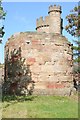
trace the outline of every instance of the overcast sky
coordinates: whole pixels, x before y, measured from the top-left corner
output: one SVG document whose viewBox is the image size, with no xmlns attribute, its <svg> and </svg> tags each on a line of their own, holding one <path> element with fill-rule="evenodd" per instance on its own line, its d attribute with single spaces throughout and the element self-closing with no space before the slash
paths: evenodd
<svg viewBox="0 0 80 120">
<path fill-rule="evenodd" d="M 13 34 L 17 32 L 33 31 L 35 31 L 36 25 L 36 19 L 40 17 L 41 16 L 47 16 L 48 14 L 48 7 L 51 5 L 55 5 L 53 4 L 60 5 L 61 5 L 62 9 L 62 15 L 61 15 L 63 19 L 63 26 L 64 28 L 67 23 L 66 18 L 65 20 L 66 15 L 68 15 L 73 8 L 79 4 L 76 2 L 3 2 L 3 5 L 4 9 L 7 13 L 5 21 L 3 23 L 5 26 L 5 34 L 3 39 L 3 43 L 4 44 L 0 45 L 0 52 L 1 50 L 0 57 L 0 63 L 3 63 L 4 61 L 4 46 L 8 38 Z M 69 40 L 70 41 L 72 42 L 72 38 L 73 39 L 68 33 L 63 30 L 63 35 L 66 36 Z"/>
</svg>

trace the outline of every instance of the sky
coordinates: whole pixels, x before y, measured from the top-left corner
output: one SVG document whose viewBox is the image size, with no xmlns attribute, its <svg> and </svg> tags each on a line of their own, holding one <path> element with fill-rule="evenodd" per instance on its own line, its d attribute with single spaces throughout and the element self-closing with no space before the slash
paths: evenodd
<svg viewBox="0 0 80 120">
<path fill-rule="evenodd" d="M 37 31 L 35 30 L 36 26 L 36 19 L 40 17 L 40 16 L 44 16 L 43 17 L 48 15 L 48 9 L 50 5 L 55 5 L 53 4 L 60 5 L 62 8 L 62 12 L 61 16 L 63 19 L 63 27 L 65 27 L 67 23 L 66 19 L 65 18 L 76 5 L 77 7 L 78 3 L 76 2 L 3 2 L 2 6 L 3 6 L 5 11 L 6 11 L 7 14 L 6 15 L 5 21 L 2 22 L 3 25 L 4 23 L 5 30 L 5 34 L 3 38 L 3 42 L 4 43 L 0 44 L 0 63 L 4 63 L 4 47 L 6 43 L 6 42 L 10 36 L 18 32 L 33 31 Z M 67 37 L 70 42 L 71 40 L 71 44 L 72 42 L 73 37 L 70 36 L 72 35 L 69 35 L 64 29 L 63 31 L 63 35 Z"/>
</svg>

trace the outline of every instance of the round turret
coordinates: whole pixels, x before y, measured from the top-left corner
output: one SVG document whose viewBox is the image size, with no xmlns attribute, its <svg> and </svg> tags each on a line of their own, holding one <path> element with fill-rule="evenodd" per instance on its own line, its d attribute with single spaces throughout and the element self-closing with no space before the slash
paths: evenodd
<svg viewBox="0 0 80 120">
<path fill-rule="evenodd" d="M 54 5 L 53 7 L 52 4 L 49 8 L 49 13 L 48 11 L 49 17 L 49 31 L 50 31 L 55 34 L 61 34 L 62 32 L 62 25 L 61 22 L 62 24 L 61 19 L 61 14 L 62 10 L 61 12 L 61 6 L 57 5 L 59 6 Z"/>
<path fill-rule="evenodd" d="M 50 15 L 48 16 L 46 16 L 43 20 L 43 17 L 40 17 L 40 18 L 36 20 L 36 28 L 37 32 L 42 32 L 51 33 L 58 34 L 62 34 L 62 27 L 63 29 L 62 24 L 61 14 L 62 10 L 61 12 L 61 6 L 57 5 L 59 6 L 54 5 L 53 7 L 52 4 L 49 8 L 48 14 Z"/>
<path fill-rule="evenodd" d="M 61 12 L 59 13 L 63 12 L 61 10 L 61 6 L 57 5 L 59 6 L 54 5 L 53 7 L 52 4 L 49 8 L 49 10 L 48 14 L 51 12 L 56 11 L 57 12 Z"/>
<path fill-rule="evenodd" d="M 45 16 L 44 21 L 42 16 L 41 18 L 40 16 L 40 18 L 36 20 L 36 28 L 37 32 L 44 32 L 49 33 L 49 16 Z"/>
</svg>

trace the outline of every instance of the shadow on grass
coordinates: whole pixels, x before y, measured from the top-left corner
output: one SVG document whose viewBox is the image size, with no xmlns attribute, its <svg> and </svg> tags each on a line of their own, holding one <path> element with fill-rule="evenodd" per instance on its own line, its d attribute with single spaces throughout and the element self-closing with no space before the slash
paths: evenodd
<svg viewBox="0 0 80 120">
<path fill-rule="evenodd" d="M 2 96 L 2 102 L 8 102 L 7 105 L 6 105 L 3 107 L 5 111 L 5 108 L 9 107 L 11 105 L 17 104 L 19 102 L 29 101 L 33 101 L 34 100 L 34 96 L 23 96 L 9 95 L 4 95 L 6 96 Z"/>
<path fill-rule="evenodd" d="M 22 96 L 10 95 L 3 95 L 2 98 L 2 102 L 18 102 L 29 101 L 33 101 L 34 97 L 35 96 Z"/>
</svg>

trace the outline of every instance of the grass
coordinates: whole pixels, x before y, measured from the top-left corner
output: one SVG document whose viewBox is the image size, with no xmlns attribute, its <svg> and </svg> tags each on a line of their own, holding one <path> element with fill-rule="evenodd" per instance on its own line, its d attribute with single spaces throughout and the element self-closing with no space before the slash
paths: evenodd
<svg viewBox="0 0 80 120">
<path fill-rule="evenodd" d="M 18 97 L 13 99 L 9 99 L 12 97 L 9 96 L 4 98 L 2 103 L 3 107 L 2 117 L 5 118 L 78 118 L 78 101 L 69 97 L 51 96 L 38 96 L 24 97 L 26 98 L 22 97 Z"/>
</svg>

